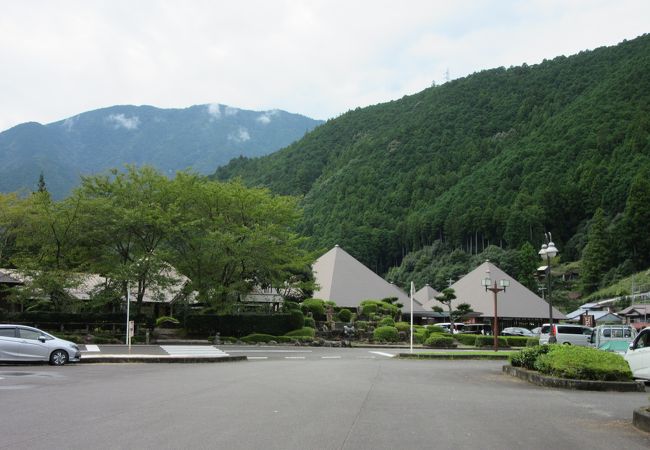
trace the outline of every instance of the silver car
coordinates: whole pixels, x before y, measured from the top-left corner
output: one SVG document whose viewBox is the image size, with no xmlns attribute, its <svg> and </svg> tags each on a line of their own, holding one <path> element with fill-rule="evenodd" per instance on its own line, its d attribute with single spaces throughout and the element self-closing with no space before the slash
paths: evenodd
<svg viewBox="0 0 650 450">
<path fill-rule="evenodd" d="M 7 362 L 47 361 L 53 365 L 63 365 L 68 362 L 79 362 L 81 354 L 77 345 L 71 342 L 57 338 L 43 331 L 36 328 L 20 325 L 8 325 L 0 324 L 0 361 Z"/>
</svg>

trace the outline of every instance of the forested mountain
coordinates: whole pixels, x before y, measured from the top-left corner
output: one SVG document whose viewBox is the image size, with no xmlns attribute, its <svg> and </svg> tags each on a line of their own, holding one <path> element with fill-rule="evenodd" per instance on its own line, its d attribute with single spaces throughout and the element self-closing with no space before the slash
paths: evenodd
<svg viewBox="0 0 650 450">
<path fill-rule="evenodd" d="M 249 156 L 265 155 L 289 144 L 322 122 L 299 115 L 277 110 L 259 112 L 244 110 L 217 104 L 207 104 L 181 109 L 161 109 L 149 106 L 116 106 L 83 113 L 67 119 L 46 125 L 31 122 L 22 124 L 0 133 L 0 192 L 9 192 L 22 189 L 33 190 L 42 170 L 49 191 L 56 197 L 62 197 L 78 184 L 80 174 L 90 174 L 127 164 L 149 164 L 168 174 L 189 168 L 205 174 L 211 173 L 219 166 L 240 155 Z"/>
<path fill-rule="evenodd" d="M 590 254 L 611 266 L 647 267 L 650 263 L 650 236 L 647 232 L 650 213 L 650 34 L 632 40 L 567 57 L 562 56 L 534 65 L 486 70 L 388 103 L 350 111 L 330 121 L 288 147 L 264 158 L 237 158 L 215 172 L 218 179 L 240 177 L 250 185 L 264 185 L 279 193 L 304 196 L 302 232 L 313 237 L 314 246 L 326 248 L 337 243 L 374 269 L 382 273 L 400 263 L 406 254 L 442 240 L 447 247 L 475 255 L 491 244 L 518 250 L 526 241 L 538 250 L 545 231 L 551 231 L 564 260 L 578 260 L 589 241 L 591 219 L 600 207 L 603 219 L 597 230 L 611 239 L 611 245 L 603 253 L 598 245 Z"/>
</svg>

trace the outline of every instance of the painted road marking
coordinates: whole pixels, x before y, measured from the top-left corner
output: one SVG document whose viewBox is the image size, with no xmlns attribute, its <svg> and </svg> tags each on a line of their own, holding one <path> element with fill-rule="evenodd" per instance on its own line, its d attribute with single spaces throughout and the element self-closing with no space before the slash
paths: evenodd
<svg viewBox="0 0 650 450">
<path fill-rule="evenodd" d="M 274 350 L 242 349 L 235 349 L 231 350 L 227 350 L 231 353 L 312 353 L 312 350 Z"/>
<path fill-rule="evenodd" d="M 286 359 L 296 359 L 303 360 L 307 358 L 303 357 L 297 356 L 299 357 L 283 357 Z"/>
<path fill-rule="evenodd" d="M 395 355 L 387 353 L 375 351 L 370 351 L 369 353 L 377 354 L 378 355 L 387 357 L 391 358 L 395 356 Z"/>
<path fill-rule="evenodd" d="M 248 360 L 264 360 L 268 359 L 268 357 L 258 356 L 259 357 L 253 356 L 247 357 Z"/>
<path fill-rule="evenodd" d="M 86 345 L 86 351 L 91 352 L 100 352 L 98 345 Z"/>
<path fill-rule="evenodd" d="M 325 359 L 341 359 L 341 356 L 323 356 L 320 358 Z"/>
<path fill-rule="evenodd" d="M 205 356 L 220 357 L 229 356 L 228 354 L 213 346 L 191 345 L 168 345 L 160 347 L 171 356 Z"/>
</svg>

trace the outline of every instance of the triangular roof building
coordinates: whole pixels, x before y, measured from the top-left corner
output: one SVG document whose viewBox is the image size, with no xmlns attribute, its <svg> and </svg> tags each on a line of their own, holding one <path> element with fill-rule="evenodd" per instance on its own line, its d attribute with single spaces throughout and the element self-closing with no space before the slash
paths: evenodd
<svg viewBox="0 0 650 450">
<path fill-rule="evenodd" d="M 497 314 L 499 318 L 530 319 L 541 319 L 548 320 L 549 316 L 548 303 L 495 265 L 486 261 L 461 279 L 451 286 L 457 297 L 452 304 L 452 308 L 457 308 L 460 303 L 469 303 L 474 311 L 482 313 L 481 318 L 494 317 L 494 310 L 493 293 L 485 289 L 480 282 L 489 275 L 492 280 L 508 280 L 510 284 L 505 292 L 499 292 L 497 296 Z M 553 321 L 566 319 L 565 315 L 553 307 Z"/>
<path fill-rule="evenodd" d="M 339 306 L 357 308 L 365 300 L 371 299 L 376 300 L 392 297 L 397 297 L 399 303 L 403 304 L 402 312 L 410 312 L 410 300 L 409 295 L 397 286 L 388 282 L 368 268 L 337 245 L 315 261 L 313 265 L 314 276 L 319 288 L 313 294 L 314 298 L 333 301 Z M 414 311 L 423 311 L 421 305 L 414 301 Z"/>
<path fill-rule="evenodd" d="M 414 299 L 420 303 L 425 310 L 428 311 L 432 311 L 434 306 L 441 306 L 443 305 L 434 298 L 440 294 L 440 292 L 433 288 L 428 284 L 427 284 L 419 290 L 414 294 Z"/>
</svg>

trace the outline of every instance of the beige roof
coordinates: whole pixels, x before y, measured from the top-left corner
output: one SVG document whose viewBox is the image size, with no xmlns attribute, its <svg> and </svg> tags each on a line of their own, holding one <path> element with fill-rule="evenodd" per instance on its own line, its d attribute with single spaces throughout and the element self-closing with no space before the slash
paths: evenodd
<svg viewBox="0 0 650 450">
<path fill-rule="evenodd" d="M 432 310 L 434 306 L 441 306 L 443 305 L 434 298 L 440 294 L 440 293 L 428 284 L 427 284 L 416 292 L 413 298 L 418 301 L 419 305 L 420 303 L 424 309 L 428 311 Z"/>
<path fill-rule="evenodd" d="M 362 301 L 370 299 L 377 300 L 390 297 L 397 297 L 399 303 L 403 304 L 402 312 L 410 312 L 410 300 L 409 295 L 397 286 L 388 282 L 336 245 L 336 246 L 316 260 L 313 266 L 314 275 L 319 288 L 312 295 L 316 298 L 333 301 L 339 306 L 352 307 L 358 307 Z M 422 307 L 414 301 L 414 311 L 422 311 Z"/>
<path fill-rule="evenodd" d="M 549 313 L 548 303 L 492 263 L 486 261 L 464 277 L 451 286 L 458 298 L 451 304 L 455 308 L 461 303 L 467 303 L 471 305 L 473 310 L 482 313 L 482 317 L 494 317 L 493 292 L 485 290 L 480 281 L 488 276 L 486 272 L 489 268 L 489 275 L 492 281 L 506 279 L 510 281 L 510 285 L 505 292 L 498 292 L 497 297 L 497 316 L 506 318 L 533 318 L 548 319 Z M 565 315 L 553 307 L 553 319 L 565 319 Z"/>
</svg>

